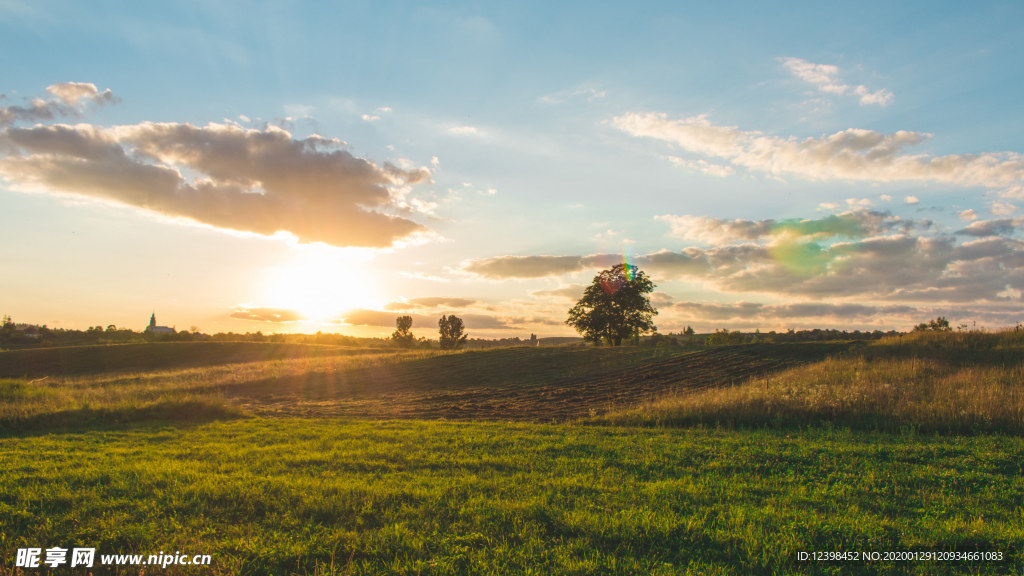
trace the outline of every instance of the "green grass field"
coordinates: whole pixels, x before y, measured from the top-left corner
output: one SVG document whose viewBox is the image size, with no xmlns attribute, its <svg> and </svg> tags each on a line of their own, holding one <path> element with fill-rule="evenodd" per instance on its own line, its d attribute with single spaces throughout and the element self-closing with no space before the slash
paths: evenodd
<svg viewBox="0 0 1024 576">
<path fill-rule="evenodd" d="M 0 559 L 0 573 L 14 573 L 17 548 L 91 546 L 100 554 L 210 554 L 210 566 L 93 568 L 95 574 L 1024 574 L 1024 459 L 1019 376 L 1024 349 L 1014 336 L 921 335 L 871 345 L 843 343 L 695 348 L 516 348 L 456 353 L 326 350 L 311 353 L 250 346 L 227 362 L 211 362 L 214 352 L 160 351 L 160 363 L 141 371 L 118 357 L 136 358 L 138 350 L 104 349 L 105 362 L 121 370 L 74 369 L 0 379 Z M 896 551 L 1001 553 L 1002 561 L 799 561 L 799 553 Z M 63 572 L 27 569 L 20 573 L 89 573 L 64 567 Z"/>
</svg>

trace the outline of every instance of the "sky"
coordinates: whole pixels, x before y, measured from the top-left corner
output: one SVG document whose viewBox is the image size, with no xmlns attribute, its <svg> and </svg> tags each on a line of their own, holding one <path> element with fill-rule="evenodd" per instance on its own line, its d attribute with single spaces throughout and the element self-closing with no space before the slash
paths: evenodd
<svg viewBox="0 0 1024 576">
<path fill-rule="evenodd" d="M 526 2 L 218 2 L 185 0 L 147 3 L 0 0 L 0 311 L 17 321 L 67 328 L 114 325 L 142 330 L 154 312 L 159 324 L 208 332 L 336 332 L 360 336 L 388 336 L 398 315 L 412 315 L 415 335 L 435 337 L 441 314 L 460 315 L 471 338 L 567 336 L 566 313 L 597 273 L 619 262 L 637 265 L 654 283 L 658 330 L 906 329 L 941 314 L 955 326 L 998 328 L 1024 322 L 1024 111 L 1019 100 L 1024 84 L 1024 5 L 1015 2 L 787 3 L 784 9 L 753 2 L 684 3 Z"/>
</svg>

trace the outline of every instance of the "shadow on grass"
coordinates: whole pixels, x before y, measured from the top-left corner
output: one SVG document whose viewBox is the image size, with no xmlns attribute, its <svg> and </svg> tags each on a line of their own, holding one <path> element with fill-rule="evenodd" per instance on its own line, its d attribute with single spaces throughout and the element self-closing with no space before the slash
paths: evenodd
<svg viewBox="0 0 1024 576">
<path fill-rule="evenodd" d="M 194 367 L 263 361 L 380 353 L 381 349 L 349 348 L 321 345 L 238 342 L 173 342 L 79 346 L 14 350 L 0 352 L 0 377 L 29 378 L 52 375 L 73 375 L 128 371 L 145 371 L 161 369 Z"/>
<path fill-rule="evenodd" d="M 97 430 L 122 429 L 142 424 L 176 424 L 180 423 L 195 424 L 212 421 L 242 418 L 247 416 L 244 412 L 221 401 L 194 399 L 178 401 L 163 401 L 145 406 L 137 406 L 69 409 L 33 415 L 22 418 L 7 418 L 0 421 L 0 437 L 25 436 L 55 433 L 67 433 Z"/>
</svg>

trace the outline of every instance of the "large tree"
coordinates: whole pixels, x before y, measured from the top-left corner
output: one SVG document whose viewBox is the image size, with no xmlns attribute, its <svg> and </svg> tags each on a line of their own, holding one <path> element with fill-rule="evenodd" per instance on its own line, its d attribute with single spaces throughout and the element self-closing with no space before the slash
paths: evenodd
<svg viewBox="0 0 1024 576">
<path fill-rule="evenodd" d="M 448 316 L 442 316 L 439 322 L 439 332 L 440 336 L 439 341 L 441 350 L 458 349 L 466 342 L 468 335 L 464 334 L 464 323 L 462 319 L 453 315 Z"/>
<path fill-rule="evenodd" d="M 415 342 L 414 336 L 411 331 L 413 320 L 411 316 L 401 316 L 396 319 L 396 330 L 391 336 L 393 344 L 399 347 L 408 348 L 413 346 Z"/>
<path fill-rule="evenodd" d="M 585 289 L 583 296 L 569 312 L 565 323 L 575 328 L 585 339 L 598 345 L 603 341 L 618 347 L 624 339 L 638 338 L 640 334 L 657 331 L 652 318 L 658 313 L 651 305 L 649 295 L 655 287 L 650 279 L 634 265 L 618 264 L 594 277 L 592 284 Z"/>
</svg>

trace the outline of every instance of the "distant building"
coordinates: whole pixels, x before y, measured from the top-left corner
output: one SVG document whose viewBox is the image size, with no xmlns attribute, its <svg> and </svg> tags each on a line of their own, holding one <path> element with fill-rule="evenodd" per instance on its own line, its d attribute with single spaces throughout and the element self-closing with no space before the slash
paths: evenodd
<svg viewBox="0 0 1024 576">
<path fill-rule="evenodd" d="M 23 323 L 18 324 L 14 324 L 14 330 L 20 333 L 25 337 L 38 340 L 40 338 L 40 334 L 38 332 L 39 327 L 34 325 Z"/>
<path fill-rule="evenodd" d="M 160 326 L 156 325 L 155 311 L 151 316 L 149 324 L 145 330 L 146 333 L 159 334 L 172 333 L 176 332 L 174 328 L 164 326 Z"/>
</svg>

